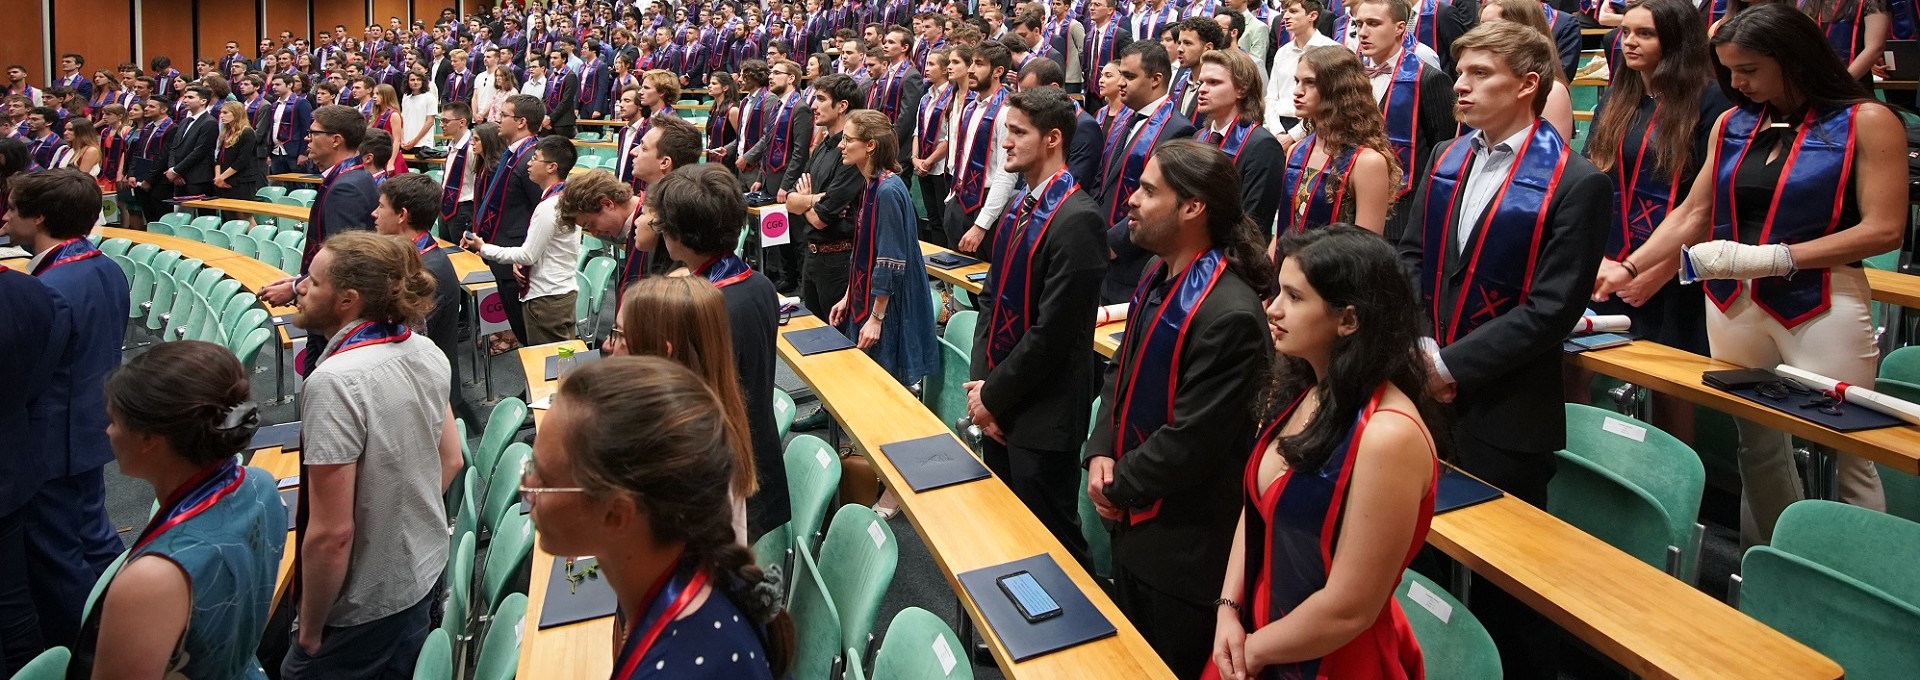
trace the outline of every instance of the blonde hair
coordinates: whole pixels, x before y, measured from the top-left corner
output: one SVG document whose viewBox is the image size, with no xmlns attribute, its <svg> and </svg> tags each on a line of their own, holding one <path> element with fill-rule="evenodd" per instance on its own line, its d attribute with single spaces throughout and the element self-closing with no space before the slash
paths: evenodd
<svg viewBox="0 0 1920 680">
<path fill-rule="evenodd" d="M 231 114 L 233 122 L 222 126 L 221 147 L 230 147 L 236 143 L 243 132 L 251 128 L 247 113 L 244 105 L 238 102 L 226 102 L 220 106 L 221 111 Z"/>
<path fill-rule="evenodd" d="M 1487 0 L 1481 11 L 1487 6 L 1494 6 L 1499 8 L 1502 20 L 1516 23 L 1531 29 L 1548 38 L 1551 46 L 1552 29 L 1548 22 L 1545 6 L 1534 0 Z M 1557 46 L 1554 46 L 1555 57 L 1553 73 L 1556 80 L 1566 83 L 1567 77 L 1558 61 Z"/>
<path fill-rule="evenodd" d="M 603 201 L 623 205 L 634 197 L 631 185 L 621 181 L 611 173 L 603 170 L 589 170 L 575 174 L 569 179 L 555 207 L 561 222 L 577 225 L 577 216 L 598 212 Z"/>
<path fill-rule="evenodd" d="M 662 103 L 660 111 L 650 111 L 647 115 L 654 115 L 670 109 L 678 99 L 680 94 L 679 76 L 672 71 L 661 69 L 646 70 L 642 75 L 642 81 L 652 85 L 655 90 L 661 94 Z"/>
<path fill-rule="evenodd" d="M 736 497 L 744 500 L 758 489 L 744 399 L 735 365 L 730 325 L 724 295 L 705 279 L 690 276 L 646 277 L 629 286 L 621 301 L 618 316 L 630 356 L 665 356 L 702 377 L 720 401 L 735 461 L 730 486 Z"/>
</svg>

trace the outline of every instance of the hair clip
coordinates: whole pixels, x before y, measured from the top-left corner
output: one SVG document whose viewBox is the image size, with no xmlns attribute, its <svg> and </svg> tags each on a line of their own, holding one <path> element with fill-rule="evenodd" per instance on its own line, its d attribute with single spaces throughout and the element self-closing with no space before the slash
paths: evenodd
<svg viewBox="0 0 1920 680">
<path fill-rule="evenodd" d="M 216 429 L 220 431 L 230 431 L 244 427 L 251 427 L 259 425 L 258 406 L 254 401 L 246 401 L 229 408 L 225 414 L 223 419 Z"/>
</svg>

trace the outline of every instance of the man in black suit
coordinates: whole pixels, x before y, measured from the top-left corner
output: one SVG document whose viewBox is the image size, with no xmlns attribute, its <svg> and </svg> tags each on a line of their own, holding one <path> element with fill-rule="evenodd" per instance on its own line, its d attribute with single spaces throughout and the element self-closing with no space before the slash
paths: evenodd
<svg viewBox="0 0 1920 680">
<path fill-rule="evenodd" d="M 1261 300 L 1277 288 L 1274 269 L 1264 253 L 1265 236 L 1255 232 L 1242 211 L 1238 174 L 1229 158 L 1212 145 L 1193 140 L 1171 140 L 1156 148 L 1129 200 L 1129 239 L 1157 258 L 1133 298 L 1127 330 L 1109 368 L 1093 430 L 1085 446 L 1089 497 L 1112 533 L 1115 602 L 1169 666 L 1192 678 L 1204 668 L 1212 646 L 1216 607 L 1242 506 L 1244 467 L 1259 428 L 1251 406 L 1264 386 L 1272 352 Z"/>
<path fill-rule="evenodd" d="M 1178 54 L 1174 55 L 1174 71 L 1169 90 L 1181 114 L 1196 125 L 1203 120 L 1197 111 L 1197 79 L 1201 56 L 1208 51 L 1231 45 L 1229 38 L 1211 17 L 1196 16 L 1182 21 L 1177 25 L 1177 36 Z"/>
<path fill-rule="evenodd" d="M 1007 101 L 1007 170 L 1022 176 L 1028 188 L 1014 199 L 1015 209 L 991 231 L 993 267 L 982 289 L 988 323 L 977 324 L 967 388 L 969 418 L 989 436 L 981 444 L 982 458 L 1054 535 L 1078 557 L 1086 548 L 1077 520 L 1078 476 L 1076 449 L 1083 441 L 1094 384 L 1093 365 L 1085 359 L 1085 349 L 1092 340 L 1095 308 L 1106 262 L 1101 252 L 1105 225 L 1096 203 L 1067 168 L 1065 153 L 1078 136 L 1075 104 L 1057 87 L 1024 87 Z"/>
<path fill-rule="evenodd" d="M 1089 21 L 1086 30 L 1081 62 L 1083 82 L 1091 94 L 1096 89 L 1101 68 L 1118 57 L 1132 40 L 1128 22 L 1116 15 L 1114 5 L 1120 0 L 1087 0 L 1086 10 Z"/>
<path fill-rule="evenodd" d="M 1384 115 L 1387 136 L 1402 170 L 1402 176 L 1410 179 L 1403 184 L 1388 217 L 1385 234 L 1389 241 L 1397 240 L 1410 217 L 1413 179 L 1426 177 L 1433 143 L 1454 137 L 1458 130 L 1453 113 L 1452 80 L 1444 73 L 1418 59 L 1413 50 L 1403 49 L 1412 10 L 1407 0 L 1362 0 L 1354 10 L 1353 22 L 1359 26 L 1359 53 L 1370 68 L 1369 76 Z"/>
<path fill-rule="evenodd" d="M 558 50 L 552 50 L 546 60 L 546 85 L 542 99 L 547 111 L 547 123 L 542 129 L 545 133 L 570 138 L 574 135 L 577 123 L 580 83 L 579 77 L 569 71 L 565 54 Z M 529 65 L 530 70 L 534 62 L 530 60 Z"/>
<path fill-rule="evenodd" d="M 1402 262 L 1428 306 L 1433 341 L 1426 346 L 1435 371 L 1430 387 L 1438 399 L 1453 402 L 1456 462 L 1468 472 L 1529 503 L 1544 507 L 1555 451 L 1565 446 L 1565 420 L 1561 408 L 1561 343 L 1581 313 L 1599 265 L 1612 194 L 1611 182 L 1539 119 L 1555 72 L 1553 47 L 1545 37 L 1512 22 L 1488 22 L 1462 36 L 1453 46 L 1463 76 L 1455 88 L 1459 121 L 1477 131 L 1435 147 L 1431 176 L 1413 175 L 1418 188 L 1399 248 Z M 1475 591 L 1472 605 L 1499 645 L 1508 677 L 1553 677 L 1554 628 L 1517 601 L 1494 588 Z M 1427 218 L 1430 210 L 1447 217 L 1438 225 Z"/>
<path fill-rule="evenodd" d="M 1195 128 L 1180 114 L 1167 94 L 1171 65 L 1167 51 L 1158 41 L 1138 40 L 1128 44 L 1121 52 L 1118 69 L 1127 107 L 1135 112 L 1132 119 L 1124 125 L 1115 125 L 1103 142 L 1102 195 L 1109 225 L 1107 244 L 1112 255 L 1101 296 L 1101 304 L 1115 304 L 1129 300 L 1151 253 L 1128 239 L 1127 202 L 1137 186 L 1153 149 L 1169 140 L 1191 138 Z"/>
<path fill-rule="evenodd" d="M 203 86 L 187 87 L 180 97 L 187 110 L 187 116 L 173 127 L 168 139 L 165 179 L 173 185 L 173 196 L 202 196 L 212 193 L 213 156 L 220 126 L 215 116 L 209 112 L 208 105 L 212 98 L 211 90 Z"/>
<path fill-rule="evenodd" d="M 500 134 L 508 145 L 495 168 L 486 175 L 477 178 L 473 217 L 473 232 L 483 240 L 504 247 L 517 247 L 523 245 L 534 208 L 540 203 L 543 189 L 529 177 L 527 168 L 535 138 L 534 130 L 539 129 L 545 121 L 545 110 L 539 98 L 524 93 L 507 97 L 505 108 L 509 113 L 498 122 Z M 520 289 L 514 265 L 503 263 L 489 263 L 513 334 L 522 344 L 526 344 L 526 330 L 518 294 Z"/>
<path fill-rule="evenodd" d="M 1066 136 L 1068 140 L 1065 161 L 1070 171 L 1086 192 L 1087 196 L 1097 204 L 1098 175 L 1103 137 L 1099 123 L 1079 103 L 1069 99 L 1073 104 L 1075 118 L 1072 134 Z M 1064 89 L 1065 71 L 1059 63 L 1047 58 L 1031 60 L 1019 73 L 1019 91 L 1048 86 Z"/>
<path fill-rule="evenodd" d="M 1243 193 L 1242 208 L 1263 233 L 1271 233 L 1282 192 L 1277 187 L 1285 159 L 1281 144 L 1262 124 L 1263 113 L 1259 109 L 1264 97 L 1258 68 L 1242 51 L 1209 51 L 1202 57 L 1190 87 L 1197 92 L 1196 110 L 1203 122 L 1195 134 L 1197 139 L 1215 145 L 1232 158 L 1241 178 Z"/>
<path fill-rule="evenodd" d="M 903 167 L 910 166 L 912 143 L 920 104 L 925 85 L 922 75 L 910 61 L 912 38 L 908 28 L 893 26 L 887 29 L 880 48 L 887 62 L 883 73 L 877 75 L 866 95 L 867 107 L 879 111 L 893 121 L 898 147 L 898 161 Z"/>
</svg>

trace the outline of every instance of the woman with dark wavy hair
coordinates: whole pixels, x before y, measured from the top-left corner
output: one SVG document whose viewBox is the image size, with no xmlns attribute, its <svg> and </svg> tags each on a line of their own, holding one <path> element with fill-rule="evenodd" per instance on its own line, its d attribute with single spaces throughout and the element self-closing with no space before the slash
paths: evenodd
<svg viewBox="0 0 1920 680">
<path fill-rule="evenodd" d="M 1716 72 L 1736 107 L 1719 118 L 1708 154 L 1684 202 L 1672 210 L 1641 246 L 1616 263 L 1604 263 L 1596 278 L 1595 297 L 1648 286 L 1641 278 L 1670 279 L 1676 271 L 1703 282 L 1708 343 L 1712 357 L 1740 366 L 1769 368 L 1783 363 L 1855 385 L 1873 381 L 1878 357 L 1868 306 L 1870 294 L 1860 261 L 1901 247 L 1906 217 L 1905 129 L 1892 109 L 1867 95 L 1822 40 L 1819 25 L 1790 6 L 1770 4 L 1750 7 L 1726 19 L 1711 40 Z M 1741 419 L 1739 463 L 1743 486 L 1742 538 L 1749 545 L 1767 543 L 1779 514 L 1802 493 L 1788 435 Z M 1884 509 L 1882 485 L 1871 462 L 1844 454 L 1837 457 L 1839 500 L 1874 509 Z"/>
<path fill-rule="evenodd" d="M 767 580 L 747 549 L 734 538 L 729 488 L 739 450 L 750 445 L 725 416 L 726 410 L 702 378 L 669 358 L 609 357 L 576 370 L 563 380 L 520 483 L 520 492 L 529 502 L 542 549 L 561 556 L 592 555 L 618 601 L 613 679 L 625 680 L 644 677 L 766 679 L 785 676 L 793 651 L 794 631 L 777 586 Z"/>
<path fill-rule="evenodd" d="M 1277 223 L 1279 233 L 1304 231 L 1336 223 L 1352 223 L 1380 235 L 1385 232 L 1388 211 L 1404 178 L 1386 137 L 1384 118 L 1375 100 L 1365 67 L 1353 52 L 1337 45 L 1309 49 L 1297 63 L 1294 105 L 1310 134 L 1290 149 L 1281 179 L 1283 213 Z M 1277 237 L 1267 245 L 1272 255 Z"/>
<path fill-rule="evenodd" d="M 1393 246 L 1354 225 L 1335 225 L 1280 238 L 1279 293 L 1266 304 L 1266 316 L 1277 359 L 1270 401 L 1276 414 L 1266 420 L 1245 470 L 1244 507 L 1221 593 L 1209 678 L 1290 677 L 1384 678 L 1421 676 L 1422 654 L 1393 595 L 1402 573 L 1423 544 L 1433 512 L 1438 474 L 1435 429 L 1445 433 L 1437 406 L 1426 394 L 1427 362 L 1418 346 L 1419 306 L 1400 274 Z"/>
</svg>

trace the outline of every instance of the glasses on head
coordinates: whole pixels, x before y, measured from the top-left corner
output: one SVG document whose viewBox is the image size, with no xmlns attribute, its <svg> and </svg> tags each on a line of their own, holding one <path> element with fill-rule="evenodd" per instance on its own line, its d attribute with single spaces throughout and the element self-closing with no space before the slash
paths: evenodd
<svg viewBox="0 0 1920 680">
<path fill-rule="evenodd" d="M 545 487 L 537 475 L 536 470 L 531 459 L 522 461 L 520 478 L 519 493 L 524 494 L 569 493 L 585 493 L 586 489 L 578 487 Z"/>
</svg>

